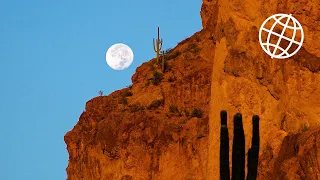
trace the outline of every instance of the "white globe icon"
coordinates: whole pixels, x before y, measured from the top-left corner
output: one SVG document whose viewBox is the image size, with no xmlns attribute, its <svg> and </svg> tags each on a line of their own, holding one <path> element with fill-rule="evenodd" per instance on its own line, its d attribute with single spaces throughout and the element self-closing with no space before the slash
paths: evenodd
<svg viewBox="0 0 320 180">
<path fill-rule="evenodd" d="M 259 38 L 260 44 L 263 50 L 269 55 L 273 58 L 283 59 L 288 58 L 292 56 L 298 52 L 301 47 L 303 43 L 304 37 L 304 33 L 301 25 L 292 15 L 284 14 L 275 14 L 266 19 L 261 26 L 259 33 Z M 273 25 L 269 23 L 273 21 Z M 269 26 L 266 24 L 270 24 Z"/>
</svg>

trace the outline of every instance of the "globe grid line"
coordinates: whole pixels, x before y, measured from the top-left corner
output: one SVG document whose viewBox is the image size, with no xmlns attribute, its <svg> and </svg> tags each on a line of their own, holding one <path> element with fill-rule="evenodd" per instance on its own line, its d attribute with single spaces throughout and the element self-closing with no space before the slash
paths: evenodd
<svg viewBox="0 0 320 180">
<path fill-rule="evenodd" d="M 278 49 L 279 49 L 285 53 L 287 55 L 291 55 L 289 53 L 285 51 L 286 50 L 281 47 L 278 47 Z M 271 46 L 274 47 L 277 45 L 267 43 L 263 43 L 263 45 L 267 46 Z"/>
<path fill-rule="evenodd" d="M 288 18 L 288 20 L 291 19 L 293 23 L 294 27 L 286 25 L 285 27 L 290 29 L 294 29 L 292 30 L 294 31 L 291 39 L 287 41 L 289 41 L 290 42 L 285 51 L 284 51 L 283 50 L 281 54 L 278 55 L 281 56 L 282 56 L 284 52 L 286 52 L 287 55 L 290 55 L 287 52 L 291 47 L 293 42 L 297 42 L 294 40 L 296 36 L 296 32 L 297 30 L 301 30 L 302 33 L 301 42 L 298 44 L 300 47 L 296 49 L 299 50 L 302 44 L 303 40 L 303 32 L 302 28 L 299 22 L 290 14 Z M 274 17 L 273 17 L 277 23 L 281 24 L 283 26 L 284 24 L 280 21 Z M 297 22 L 300 26 L 300 27 L 297 28 L 296 26 Z M 282 38 L 284 37 L 286 36 L 282 36 Z M 295 54 L 294 52 L 293 54 Z"/>
<path fill-rule="evenodd" d="M 296 27 L 296 23 L 294 19 L 292 19 L 294 27 L 294 31 L 291 39 L 289 45 L 288 44 L 286 51 L 285 49 L 286 53 L 291 47 L 293 42 L 296 35 L 296 30 L 297 32 Z M 292 18 L 291 14 L 290 13 L 290 18 Z M 281 56 L 283 53 L 280 54 L 280 55 Z M 288 27 L 287 25 L 286 27 Z"/>
<path fill-rule="evenodd" d="M 275 48 L 273 52 L 273 54 L 272 58 L 273 58 L 278 48 L 284 33 L 285 33 L 286 28 L 288 25 L 291 17 L 291 13 L 287 19 L 286 23 L 282 30 L 281 36 L 279 38 Z"/>
<path fill-rule="evenodd" d="M 291 41 L 296 44 L 300 45 L 301 42 L 295 41 L 293 37 L 293 39 L 291 39 L 285 36 L 280 36 L 282 35 L 275 32 L 269 30 L 265 28 L 263 28 L 261 29 L 269 33 L 270 33 L 279 37 L 281 37 L 286 40 Z"/>
<path fill-rule="evenodd" d="M 269 44 L 271 35 L 269 32 L 267 39 L 267 45 L 268 53 L 271 57 L 272 58 L 276 57 L 274 55 L 274 53 L 271 54 L 270 45 L 269 46 L 270 42 Z M 274 23 L 270 29 L 270 31 L 274 31 L 273 30 L 277 24 L 278 23 Z M 266 22 L 270 19 L 272 19 L 270 17 L 264 22 L 263 26 L 264 26 Z M 278 45 L 276 45 L 272 47 L 276 48 L 274 49 L 276 49 Z M 284 18 L 285 17 L 280 17 L 280 20 Z M 280 35 L 283 36 L 283 34 Z M 273 19 L 273 16 L 272 17 Z"/>
<path fill-rule="evenodd" d="M 272 18 L 278 23 L 283 26 L 285 26 L 285 24 L 284 24 L 280 21 L 274 17 Z M 298 27 L 295 28 L 292 26 L 287 26 L 287 28 L 292 29 L 296 29 L 300 30 L 303 29 L 299 27 L 297 28 Z M 291 20 L 295 21 L 297 20 L 293 19 Z M 292 16 L 289 17 L 294 18 Z M 290 13 L 290 15 L 291 15 L 291 14 Z"/>
<path fill-rule="evenodd" d="M 283 59 L 288 58 L 292 56 L 298 52 L 302 45 L 304 40 L 304 34 L 303 29 L 301 25 L 298 20 L 297 20 L 290 14 L 291 15 L 285 14 L 276 14 L 267 18 L 263 23 L 260 28 L 259 34 L 259 38 L 260 44 L 263 50 L 269 55 L 273 58 Z M 277 24 L 278 24 L 284 27 L 283 28 L 281 34 L 274 32 L 273 31 L 273 30 Z M 282 39 L 284 39 L 290 42 L 286 48 L 285 49 L 279 46 L 280 43 Z M 275 35 L 279 38 L 277 43 L 276 44 L 272 44 L 270 43 L 270 39 L 271 35 Z M 275 21 L 271 28 L 269 29 L 264 28 L 265 24 L 271 20 L 272 19 L 276 20 Z M 294 31 L 291 38 L 284 36 L 286 29 L 290 29 Z M 264 31 L 268 33 L 267 42 L 262 43 L 262 31 Z M 293 43 L 294 44 L 298 45 L 298 46 L 295 51 L 290 54 L 289 55 L 288 51 L 291 47 Z M 301 31 L 301 35 L 300 42 L 296 41 L 295 38 L 298 30 Z M 287 18 L 287 20 L 285 24 L 280 21 L 285 18 Z M 293 24 L 293 27 L 288 25 L 291 20 Z M 281 53 L 280 53 L 276 55 L 277 50 L 281 50 Z M 274 47 L 274 48 L 273 52 L 271 52 L 270 47 Z"/>
</svg>

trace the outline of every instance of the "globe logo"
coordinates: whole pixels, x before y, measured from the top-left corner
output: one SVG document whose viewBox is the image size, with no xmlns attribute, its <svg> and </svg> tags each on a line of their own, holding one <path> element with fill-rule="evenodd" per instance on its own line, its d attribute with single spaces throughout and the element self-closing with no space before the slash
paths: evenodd
<svg viewBox="0 0 320 180">
<path fill-rule="evenodd" d="M 303 44 L 304 36 L 303 30 L 300 23 L 291 15 L 285 14 L 275 14 L 266 19 L 261 26 L 259 33 L 259 38 L 260 44 L 263 50 L 269 55 L 273 58 L 283 59 L 288 58 L 292 56 L 297 53 Z"/>
</svg>

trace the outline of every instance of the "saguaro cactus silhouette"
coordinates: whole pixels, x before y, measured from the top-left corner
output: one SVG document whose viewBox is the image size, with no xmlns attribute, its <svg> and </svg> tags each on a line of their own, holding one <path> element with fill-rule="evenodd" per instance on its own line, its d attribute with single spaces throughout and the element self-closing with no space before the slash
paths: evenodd
<svg viewBox="0 0 320 180">
<path fill-rule="evenodd" d="M 153 37 L 153 43 L 154 51 L 156 52 L 156 56 L 158 64 L 160 64 L 159 57 L 160 52 L 162 48 L 162 42 L 163 42 L 161 38 L 160 40 L 160 29 L 158 26 L 158 38 L 156 39 L 156 43 Z"/>
<path fill-rule="evenodd" d="M 227 118 L 227 112 L 225 111 L 221 111 L 220 115 L 221 119 L 221 123 L 220 138 L 220 179 L 223 180 L 228 180 L 230 179 L 229 160 L 229 141 L 228 137 Z"/>
<path fill-rule="evenodd" d="M 247 180 L 255 180 L 257 176 L 258 160 L 260 144 L 259 129 L 259 116 L 255 115 L 254 115 L 252 119 L 253 128 L 252 129 L 252 143 L 251 147 L 248 151 L 248 169 Z"/>
<path fill-rule="evenodd" d="M 242 121 L 242 115 L 238 112 L 234 117 L 234 133 L 232 159 L 232 180 L 245 180 L 245 142 L 243 126 Z M 230 180 L 229 159 L 229 143 L 227 123 L 227 111 L 221 111 L 220 116 L 221 120 L 220 141 L 220 180 Z M 259 151 L 259 116 L 255 115 L 252 118 L 252 145 L 248 152 L 248 169 L 247 180 L 256 180 L 257 175 L 257 171 Z"/>
</svg>

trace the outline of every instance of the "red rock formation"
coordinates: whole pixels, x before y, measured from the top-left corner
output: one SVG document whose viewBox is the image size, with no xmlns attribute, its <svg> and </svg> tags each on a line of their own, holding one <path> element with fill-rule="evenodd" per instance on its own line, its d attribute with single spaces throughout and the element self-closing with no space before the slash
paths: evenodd
<svg viewBox="0 0 320 180">
<path fill-rule="evenodd" d="M 154 65 L 155 59 L 143 64 L 138 68 L 132 78 L 132 87 L 117 91 L 107 96 L 99 96 L 87 102 L 85 112 L 83 112 L 76 126 L 66 134 L 65 139 L 70 156 L 67 171 L 69 179 L 179 179 L 205 179 L 207 162 L 208 118 L 212 63 L 201 58 L 201 50 L 195 45 L 204 43 L 196 38 L 191 38 L 183 42 L 167 56 L 172 56 L 180 55 L 168 61 L 170 68 L 164 75 L 160 85 L 152 84 L 153 72 L 157 70 L 161 73 L 161 69 Z M 193 117 L 193 109 L 200 109 L 203 117 Z M 132 96 L 122 97 L 126 94 L 127 90 L 131 92 Z M 127 104 L 122 104 L 123 98 L 127 98 Z M 185 49 L 194 49 L 186 54 Z"/>
<path fill-rule="evenodd" d="M 72 130 L 65 135 L 65 140 L 69 154 L 69 162 L 67 170 L 69 180 L 83 179 L 88 180 L 99 179 L 104 180 L 157 179 L 161 180 L 182 179 L 219 179 L 219 113 L 223 108 L 229 111 L 229 138 L 233 139 L 231 115 L 237 112 L 243 113 L 247 152 L 251 139 L 251 115 L 256 114 L 260 115 L 260 136 L 261 140 L 258 179 L 316 179 L 320 177 L 319 161 L 320 107 L 320 1 L 294 0 L 257 1 L 249 0 L 203 0 L 201 11 L 203 29 L 180 43 L 168 55 L 168 62 L 170 69 L 165 72 L 159 85 L 153 85 L 153 72 L 162 70 L 154 65 L 155 58 L 141 65 L 132 77 L 132 87 L 123 89 L 106 96 L 99 96 L 87 102 L 85 111 L 81 115 L 78 122 Z M 268 17 L 279 12 L 291 14 L 300 21 L 305 32 L 305 41 L 300 51 L 291 58 L 282 60 L 272 59 L 261 49 L 258 38 L 258 32 L 261 24 Z M 203 112 L 202 116 L 192 117 L 192 109 L 199 109 Z"/>
<path fill-rule="evenodd" d="M 210 149 L 219 149 L 219 132 L 215 130 L 219 128 L 219 110 L 225 109 L 232 114 L 239 112 L 243 112 L 247 151 L 251 140 L 251 116 L 258 113 L 261 118 L 260 124 L 261 142 L 259 173 L 259 179 L 312 179 L 311 175 L 307 177 L 308 172 L 300 169 L 296 163 L 286 166 L 281 161 L 280 149 L 287 146 L 286 142 L 288 133 L 297 134 L 302 131 L 319 127 L 320 113 L 320 44 L 315 42 L 320 42 L 320 16 L 319 1 L 298 1 L 294 0 L 282 1 L 253 1 L 249 0 L 241 1 L 206 1 L 206 12 L 202 15 L 215 14 L 215 23 L 207 27 L 208 31 L 214 32 L 213 36 L 216 40 L 215 53 L 213 60 L 209 126 L 210 128 L 209 135 L 208 176 L 212 177 L 219 173 L 219 154 Z M 272 59 L 261 49 L 258 38 L 258 31 L 263 21 L 268 17 L 277 13 L 285 13 L 292 14 L 302 25 L 305 32 L 305 42 L 298 54 L 288 59 Z M 273 155 L 268 159 L 264 159 L 268 153 Z M 311 150 L 317 152 L 319 148 L 315 147 Z M 292 153 L 299 161 L 300 157 Z M 318 171 L 318 166 L 311 167 Z M 279 173 L 286 174 L 282 177 Z M 298 176 L 296 172 L 296 170 L 300 172 Z M 319 176 L 313 173 L 313 177 Z M 218 6 L 218 10 L 214 8 Z"/>
</svg>

